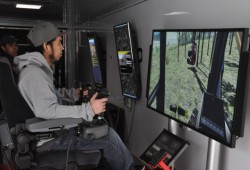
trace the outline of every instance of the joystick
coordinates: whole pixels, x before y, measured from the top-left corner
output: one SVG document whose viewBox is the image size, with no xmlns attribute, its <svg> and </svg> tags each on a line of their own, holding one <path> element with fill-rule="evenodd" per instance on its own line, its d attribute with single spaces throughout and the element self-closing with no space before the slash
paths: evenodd
<svg viewBox="0 0 250 170">
<path fill-rule="evenodd" d="M 92 96 L 97 92 L 98 94 L 96 98 L 96 99 L 107 98 L 110 94 L 110 92 L 105 88 L 104 88 L 100 85 L 93 85 L 90 83 L 88 83 L 82 86 L 82 90 L 80 92 L 80 98 L 78 102 L 77 102 L 78 104 L 85 103 L 89 102 Z M 88 95 L 83 95 L 84 90 L 85 91 L 88 91 Z"/>
</svg>

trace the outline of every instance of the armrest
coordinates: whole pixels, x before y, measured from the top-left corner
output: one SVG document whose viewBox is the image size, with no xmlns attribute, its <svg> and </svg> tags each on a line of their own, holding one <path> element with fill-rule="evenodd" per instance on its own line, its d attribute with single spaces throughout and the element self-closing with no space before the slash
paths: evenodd
<svg viewBox="0 0 250 170">
<path fill-rule="evenodd" d="M 51 119 L 47 120 L 38 118 L 34 118 L 30 119 L 27 119 L 25 123 L 27 130 L 31 132 L 44 132 L 55 131 L 65 129 L 67 129 L 78 126 L 79 123 L 82 123 L 82 119 L 74 118 L 69 118 Z"/>
<path fill-rule="evenodd" d="M 103 119 L 95 119 L 91 122 L 83 121 L 82 126 L 82 133 L 81 135 L 86 139 L 94 139 L 101 138 L 107 135 L 109 130 L 109 128 L 105 120 Z"/>
</svg>

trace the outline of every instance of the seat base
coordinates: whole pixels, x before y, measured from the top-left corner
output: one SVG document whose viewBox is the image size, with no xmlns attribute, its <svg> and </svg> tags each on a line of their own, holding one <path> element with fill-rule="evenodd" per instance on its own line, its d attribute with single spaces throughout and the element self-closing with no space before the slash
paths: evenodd
<svg viewBox="0 0 250 170">
<path fill-rule="evenodd" d="M 68 169 L 73 166 L 74 170 L 76 169 L 76 167 L 87 169 L 93 168 L 97 167 L 100 161 L 101 156 L 101 152 L 100 150 L 88 151 L 69 151 L 67 159 L 67 151 L 63 150 L 61 151 L 49 151 L 51 152 L 37 154 L 35 160 L 37 160 L 38 167 L 41 168 L 46 168 L 48 169 L 50 167 L 56 169 L 64 169 L 66 166 L 66 162 L 68 162 Z"/>
</svg>

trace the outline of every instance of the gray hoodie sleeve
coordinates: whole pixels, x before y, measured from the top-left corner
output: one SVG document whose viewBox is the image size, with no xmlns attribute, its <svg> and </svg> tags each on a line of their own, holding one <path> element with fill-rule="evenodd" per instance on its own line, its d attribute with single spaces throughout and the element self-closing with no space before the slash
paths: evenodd
<svg viewBox="0 0 250 170">
<path fill-rule="evenodd" d="M 80 96 L 76 94 L 76 89 L 72 88 L 70 89 L 62 88 L 58 88 L 57 91 L 58 96 L 63 99 L 70 100 L 74 102 L 77 102 L 75 101 L 79 100 L 79 98 Z"/>
<path fill-rule="evenodd" d="M 57 99 L 56 93 L 53 86 L 46 78 L 46 74 L 42 70 L 28 67 L 23 70 L 20 75 L 20 80 L 18 85 L 21 92 L 23 96 L 33 111 L 36 116 L 37 117 L 45 119 L 68 118 L 82 118 L 89 121 L 93 120 L 94 113 L 89 103 L 76 106 L 66 106 L 59 104 L 58 97 Z"/>
</svg>

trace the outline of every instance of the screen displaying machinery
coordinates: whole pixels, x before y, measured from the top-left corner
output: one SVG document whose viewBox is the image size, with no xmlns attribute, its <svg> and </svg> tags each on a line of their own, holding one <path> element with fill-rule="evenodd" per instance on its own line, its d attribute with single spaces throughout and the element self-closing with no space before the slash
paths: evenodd
<svg viewBox="0 0 250 170">
<path fill-rule="evenodd" d="M 230 147 L 235 147 L 236 136 L 243 136 L 245 110 L 244 112 L 244 98 L 249 54 L 244 52 L 248 50 L 248 29 L 243 29 L 208 29 L 176 30 L 153 30 L 151 52 L 149 61 L 147 87 L 147 106 L 152 109 L 193 129 Z"/>
<path fill-rule="evenodd" d="M 140 69 L 138 51 L 135 33 L 132 28 L 130 23 L 129 22 L 115 26 L 114 27 L 115 40 L 116 44 L 117 54 L 119 65 L 121 84 L 122 89 L 122 93 L 124 96 L 136 99 L 139 99 L 141 95 L 141 86 Z"/>
</svg>

